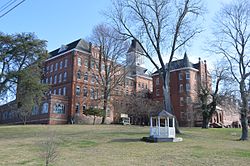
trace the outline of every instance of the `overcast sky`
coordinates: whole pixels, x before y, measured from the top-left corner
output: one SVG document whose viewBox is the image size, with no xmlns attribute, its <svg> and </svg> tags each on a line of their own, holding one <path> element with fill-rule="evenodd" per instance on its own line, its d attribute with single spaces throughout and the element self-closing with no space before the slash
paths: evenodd
<svg viewBox="0 0 250 166">
<path fill-rule="evenodd" d="M 80 38 L 85 38 L 90 35 L 93 27 L 98 24 L 105 21 L 105 18 L 100 11 L 108 9 L 111 4 L 111 0 L 37 0 L 26 0 L 26 1 L 9 13 L 1 18 L 0 19 L 0 31 L 7 33 L 33 32 L 41 39 L 47 40 L 48 50 L 51 51 L 59 47 L 63 44 L 69 43 Z M 214 18 L 214 14 L 219 10 L 221 3 L 227 3 L 232 0 L 204 0 L 207 8 L 207 12 L 204 18 L 205 18 L 204 26 L 206 31 L 194 40 L 192 46 L 186 49 L 187 52 L 191 61 L 195 63 L 198 61 L 198 57 L 205 59 L 211 63 L 211 58 L 204 51 L 205 43 L 211 30 L 212 19 Z M 0 3 L 0 16 L 4 13 L 2 6 L 11 0 L 1 0 Z M 12 1 L 17 3 L 23 0 L 12 0 Z M 181 54 L 178 58 L 182 58 Z M 151 66 L 151 70 L 153 70 Z"/>
</svg>

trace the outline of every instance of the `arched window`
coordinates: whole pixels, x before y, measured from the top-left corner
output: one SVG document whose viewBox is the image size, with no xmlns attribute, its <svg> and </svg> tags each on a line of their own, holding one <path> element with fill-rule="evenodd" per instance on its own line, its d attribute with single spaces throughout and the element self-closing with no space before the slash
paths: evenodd
<svg viewBox="0 0 250 166">
<path fill-rule="evenodd" d="M 88 81 L 88 74 L 89 73 L 85 72 L 84 77 L 84 81 Z"/>
<path fill-rule="evenodd" d="M 43 103 L 42 108 L 42 112 L 40 113 L 44 114 L 48 113 L 48 103 Z"/>
<path fill-rule="evenodd" d="M 81 72 L 82 71 L 78 70 L 77 75 L 77 79 L 81 79 Z"/>
</svg>

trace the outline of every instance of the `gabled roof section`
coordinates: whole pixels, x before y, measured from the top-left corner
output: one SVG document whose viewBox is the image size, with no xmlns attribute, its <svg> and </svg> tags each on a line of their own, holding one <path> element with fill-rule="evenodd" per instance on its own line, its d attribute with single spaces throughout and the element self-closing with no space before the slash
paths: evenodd
<svg viewBox="0 0 250 166">
<path fill-rule="evenodd" d="M 138 52 L 143 53 L 144 52 L 142 48 L 137 41 L 133 39 L 129 49 L 127 53 L 134 52 Z"/>
<path fill-rule="evenodd" d="M 189 60 L 187 53 L 185 51 L 183 59 L 178 60 L 174 61 L 171 62 L 170 67 L 170 71 L 183 68 L 193 68 L 198 69 L 199 65 L 199 63 L 195 64 L 191 63 Z M 152 74 L 154 74 L 158 73 L 158 71 L 157 71 Z M 166 64 L 166 68 L 167 66 L 169 64 Z M 161 71 L 163 70 L 161 69 L 160 69 Z"/>
<path fill-rule="evenodd" d="M 50 58 L 63 53 L 73 49 L 78 49 L 78 50 L 90 52 L 91 45 L 92 44 L 85 41 L 83 39 L 79 39 L 77 40 L 72 42 L 66 45 L 62 45 L 61 48 L 59 48 L 50 52 L 49 55 L 50 55 L 49 58 Z"/>
</svg>

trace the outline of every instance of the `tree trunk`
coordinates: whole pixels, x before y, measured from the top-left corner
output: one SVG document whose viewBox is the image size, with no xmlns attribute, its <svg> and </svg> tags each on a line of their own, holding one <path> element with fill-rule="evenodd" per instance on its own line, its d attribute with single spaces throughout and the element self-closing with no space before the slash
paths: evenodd
<svg viewBox="0 0 250 166">
<path fill-rule="evenodd" d="M 163 72 L 163 75 L 165 74 L 165 76 L 163 76 L 163 97 L 165 98 L 163 99 L 164 105 L 164 110 L 165 110 L 171 114 L 174 115 L 173 110 L 173 109 L 171 101 L 170 92 L 170 71 L 168 70 L 165 72 Z M 177 118 L 175 116 L 175 128 L 176 134 L 180 134 L 181 133 L 179 129 L 179 126 Z"/>
<path fill-rule="evenodd" d="M 248 112 L 247 104 L 248 100 L 247 102 L 247 95 L 245 91 L 245 82 L 243 81 L 241 81 L 240 86 L 240 90 L 242 103 L 241 114 L 241 120 L 242 130 L 242 134 L 240 140 L 248 140 L 248 125 L 247 110 Z"/>
<path fill-rule="evenodd" d="M 204 129 L 208 129 L 209 127 L 209 121 L 210 121 L 208 116 L 207 116 L 203 114 L 202 128 Z"/>
<path fill-rule="evenodd" d="M 95 125 L 96 117 L 94 114 L 93 125 Z"/>
<path fill-rule="evenodd" d="M 107 91 L 107 87 L 105 87 L 104 91 L 104 95 L 103 108 L 103 113 L 102 120 L 101 124 L 104 124 L 106 119 L 106 115 L 107 105 L 108 98 Z"/>
</svg>

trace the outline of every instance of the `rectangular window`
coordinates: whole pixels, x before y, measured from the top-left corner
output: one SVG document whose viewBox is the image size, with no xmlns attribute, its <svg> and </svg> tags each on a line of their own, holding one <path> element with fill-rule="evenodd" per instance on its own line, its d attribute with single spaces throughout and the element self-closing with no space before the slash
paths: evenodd
<svg viewBox="0 0 250 166">
<path fill-rule="evenodd" d="M 184 106 L 184 98 L 182 97 L 180 97 L 180 106 Z"/>
<path fill-rule="evenodd" d="M 77 79 L 81 79 L 81 72 L 82 71 L 78 70 L 77 75 Z"/>
<path fill-rule="evenodd" d="M 93 59 L 91 62 L 91 68 L 94 69 L 95 65 L 95 61 Z"/>
<path fill-rule="evenodd" d="M 79 96 L 80 94 L 80 86 L 76 86 L 76 95 Z"/>
<path fill-rule="evenodd" d="M 92 75 L 91 82 L 94 83 L 96 78 L 94 72 Z"/>
<path fill-rule="evenodd" d="M 186 99 L 186 103 L 189 104 L 193 103 L 192 102 L 192 101 L 191 97 L 187 97 Z"/>
<path fill-rule="evenodd" d="M 58 95 L 61 95 L 61 88 L 59 88 L 58 91 Z"/>
<path fill-rule="evenodd" d="M 89 73 L 85 72 L 84 77 L 84 81 L 88 81 L 88 74 Z"/>
<path fill-rule="evenodd" d="M 91 88 L 90 93 L 91 100 L 92 99 L 96 98 L 95 97 L 95 93 L 93 88 Z"/>
<path fill-rule="evenodd" d="M 59 78 L 58 82 L 61 83 L 62 79 L 62 74 L 60 72 L 59 77 Z"/>
<path fill-rule="evenodd" d="M 50 72 L 53 72 L 53 66 L 54 68 L 53 63 L 50 68 Z"/>
<path fill-rule="evenodd" d="M 88 67 L 88 60 L 86 58 L 84 61 L 84 66 L 87 67 Z"/>
<path fill-rule="evenodd" d="M 78 66 L 81 66 L 82 64 L 82 60 L 79 56 L 78 58 Z"/>
<path fill-rule="evenodd" d="M 55 75 L 54 78 L 54 84 L 58 83 L 57 82 L 57 75 Z"/>
<path fill-rule="evenodd" d="M 182 93 L 183 91 L 183 84 L 180 84 L 179 87 L 179 92 Z"/>
<path fill-rule="evenodd" d="M 85 87 L 84 86 L 83 92 L 83 96 L 86 97 L 87 97 L 88 93 L 88 89 Z"/>
<path fill-rule="evenodd" d="M 63 61 L 61 61 L 60 64 L 60 69 L 62 69 L 63 65 Z"/>
<path fill-rule="evenodd" d="M 50 68 L 50 66 L 47 66 L 46 71 L 47 72 L 51 71 L 49 70 Z"/>
<path fill-rule="evenodd" d="M 179 80 L 183 80 L 181 71 L 178 76 L 179 78 Z"/>
<path fill-rule="evenodd" d="M 160 94 L 160 93 L 159 89 L 156 89 L 156 96 L 159 96 Z"/>
<path fill-rule="evenodd" d="M 186 80 L 189 80 L 190 78 L 190 72 L 188 71 L 186 71 Z"/>
<path fill-rule="evenodd" d="M 190 90 L 190 84 L 188 82 L 186 85 L 186 91 L 189 92 Z"/>
<path fill-rule="evenodd" d="M 159 85 L 159 78 L 156 78 L 156 85 Z"/>
<path fill-rule="evenodd" d="M 56 89 L 54 89 L 53 94 L 56 95 Z"/>
<path fill-rule="evenodd" d="M 66 96 L 66 87 L 64 87 L 63 90 L 63 95 Z"/>
<path fill-rule="evenodd" d="M 67 68 L 68 63 L 68 59 L 65 59 L 64 66 L 64 68 Z"/>
<path fill-rule="evenodd" d="M 79 113 L 80 109 L 80 104 L 78 103 L 76 103 L 76 113 Z"/>
<path fill-rule="evenodd" d="M 64 72 L 63 81 L 66 81 L 67 79 L 67 72 Z"/>
<path fill-rule="evenodd" d="M 55 66 L 55 71 L 59 70 L 58 69 L 58 63 L 56 63 Z"/>
<path fill-rule="evenodd" d="M 49 84 L 52 84 L 52 76 L 50 76 Z"/>
</svg>

